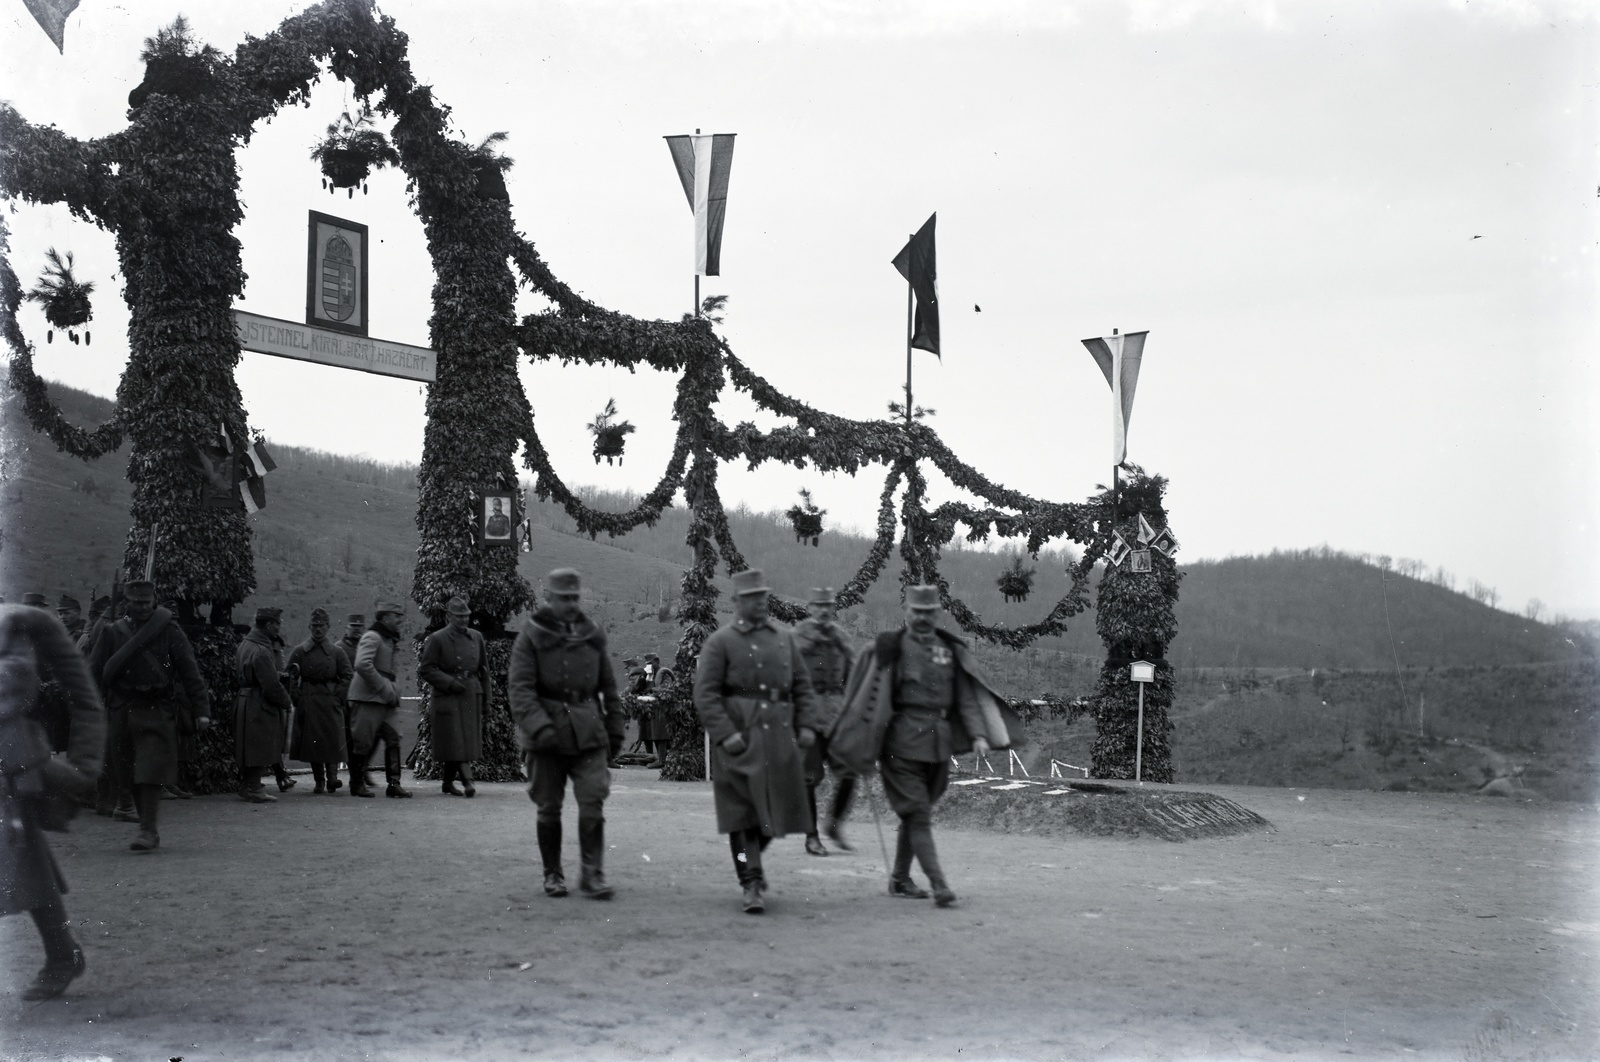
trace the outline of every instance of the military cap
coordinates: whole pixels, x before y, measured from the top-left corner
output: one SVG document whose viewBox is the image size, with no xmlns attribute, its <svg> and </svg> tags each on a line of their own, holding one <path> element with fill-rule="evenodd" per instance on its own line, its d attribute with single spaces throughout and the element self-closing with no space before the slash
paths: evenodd
<svg viewBox="0 0 1600 1062">
<path fill-rule="evenodd" d="M 575 595 L 580 593 L 581 578 L 579 573 L 576 569 L 568 568 L 559 568 L 548 573 L 545 580 L 547 594 Z"/>
<path fill-rule="evenodd" d="M 57 607 L 57 611 L 74 610 L 81 610 L 81 603 L 75 598 L 67 594 L 63 593 L 59 600 Z"/>
<path fill-rule="evenodd" d="M 758 569 L 747 569 L 733 575 L 733 595 L 739 596 L 756 593 L 770 593 L 770 587 L 765 585 L 763 572 Z"/>
<path fill-rule="evenodd" d="M 825 605 L 832 606 L 836 604 L 834 588 L 812 588 L 806 604 L 813 605 Z"/>
<path fill-rule="evenodd" d="M 659 655 L 652 652 L 645 654 L 644 659 L 647 662 L 659 662 L 660 658 Z"/>
<path fill-rule="evenodd" d="M 624 658 L 623 662 L 625 667 L 635 667 L 640 664 L 640 660 L 635 657 Z"/>
<path fill-rule="evenodd" d="M 351 613 L 347 615 L 347 624 L 365 624 L 365 613 Z"/>
<path fill-rule="evenodd" d="M 400 615 L 404 615 L 405 609 L 403 605 L 397 603 L 381 601 L 375 605 L 374 615 L 388 613 Z"/>
<path fill-rule="evenodd" d="M 41 593 L 32 592 L 28 592 L 23 594 L 22 605 L 40 608 L 48 608 L 48 601 L 45 595 Z"/>
<path fill-rule="evenodd" d="M 279 607 L 263 606 L 256 610 L 254 621 L 257 627 L 269 622 L 281 620 L 283 610 Z"/>
<path fill-rule="evenodd" d="M 470 615 L 471 611 L 467 602 L 462 596 L 453 596 L 448 601 L 446 605 L 446 611 L 451 615 Z"/>
<path fill-rule="evenodd" d="M 154 583 L 146 580 L 134 580 L 125 584 L 123 589 L 125 597 L 130 598 L 138 597 L 142 599 L 147 598 L 151 600 L 155 598 L 156 588 Z"/>
<path fill-rule="evenodd" d="M 317 622 L 330 623 L 330 618 L 328 612 L 323 607 L 317 607 L 312 610 L 309 619 L 310 622 Z"/>
<path fill-rule="evenodd" d="M 104 595 L 95 598 L 90 607 L 91 613 L 102 613 L 110 608 L 111 600 L 109 596 Z"/>
<path fill-rule="evenodd" d="M 933 585 L 919 585 L 907 587 L 906 594 L 906 603 L 909 607 L 917 609 L 936 609 L 941 607 L 939 588 Z"/>
</svg>

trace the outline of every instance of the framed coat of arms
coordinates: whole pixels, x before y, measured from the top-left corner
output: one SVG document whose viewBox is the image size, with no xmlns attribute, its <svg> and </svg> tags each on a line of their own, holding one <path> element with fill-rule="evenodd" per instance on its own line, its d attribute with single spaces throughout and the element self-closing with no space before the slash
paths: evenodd
<svg viewBox="0 0 1600 1062">
<path fill-rule="evenodd" d="M 368 226 L 309 210 L 306 325 L 364 336 L 368 335 Z"/>
</svg>

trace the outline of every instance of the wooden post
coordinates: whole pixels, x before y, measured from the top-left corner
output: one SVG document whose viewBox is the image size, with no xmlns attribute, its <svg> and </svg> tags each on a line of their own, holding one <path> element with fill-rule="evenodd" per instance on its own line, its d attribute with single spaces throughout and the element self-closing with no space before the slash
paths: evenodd
<svg viewBox="0 0 1600 1062">
<path fill-rule="evenodd" d="M 1136 742 L 1136 783 L 1142 784 L 1142 730 L 1143 708 L 1143 694 L 1145 683 L 1139 682 Z"/>
<path fill-rule="evenodd" d="M 908 432 L 912 425 L 912 405 L 913 401 L 912 380 L 913 349 L 912 344 L 914 336 L 914 289 L 908 276 L 907 324 L 906 337 L 906 395 L 905 416 Z M 908 243 L 916 237 L 914 233 L 908 239 Z"/>
</svg>

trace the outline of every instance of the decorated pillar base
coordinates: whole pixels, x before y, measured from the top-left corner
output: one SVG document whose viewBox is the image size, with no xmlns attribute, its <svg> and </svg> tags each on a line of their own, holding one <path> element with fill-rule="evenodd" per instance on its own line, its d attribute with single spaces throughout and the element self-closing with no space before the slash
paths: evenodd
<svg viewBox="0 0 1600 1062">
<path fill-rule="evenodd" d="M 210 714 L 212 724 L 203 734 L 180 733 L 180 784 L 190 792 L 205 795 L 235 792 L 239 785 L 239 768 L 235 749 L 234 704 L 238 689 L 235 664 L 240 635 L 231 627 L 185 626 L 184 632 L 191 642 L 200 671 L 211 695 Z"/>
</svg>

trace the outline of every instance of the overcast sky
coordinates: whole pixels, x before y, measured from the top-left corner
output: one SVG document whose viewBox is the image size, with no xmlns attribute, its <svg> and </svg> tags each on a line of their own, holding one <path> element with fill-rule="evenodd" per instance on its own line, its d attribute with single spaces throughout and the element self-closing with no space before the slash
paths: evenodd
<svg viewBox="0 0 1600 1062">
<path fill-rule="evenodd" d="M 438 2 L 384 3 L 411 38 L 411 60 L 471 142 L 505 129 L 514 217 L 562 279 L 603 305 L 640 317 L 675 317 L 692 308 L 691 216 L 661 136 L 694 131 L 737 133 L 720 276 L 703 289 L 731 296 L 724 333 L 744 361 L 792 395 L 847 417 L 881 417 L 904 382 L 904 284 L 889 263 L 910 232 L 937 210 L 944 354 L 917 354 L 915 395 L 952 449 L 995 481 L 1054 500 L 1081 500 L 1109 477 L 1109 390 L 1080 340 L 1116 329 L 1150 331 L 1130 432 L 1130 458 L 1170 478 L 1169 509 L 1186 560 L 1318 545 L 1418 559 L 1496 588 L 1513 611 L 1532 598 L 1572 615 L 1600 615 L 1600 372 L 1596 366 L 1597 61 L 1596 8 L 1587 4 L 1411 0 L 1365 3 L 1029 2 Z M 293 319 L 303 312 L 306 210 L 328 211 L 372 227 L 372 335 L 426 345 L 431 268 L 399 174 L 378 174 L 355 199 L 323 192 L 309 150 L 348 98 L 330 77 L 305 108 L 280 115 L 241 152 L 247 310 Z M 59 56 L 18 0 L 0 0 L 0 92 L 29 118 L 86 139 L 123 128 L 141 40 L 183 11 L 202 40 L 226 51 L 304 5 L 82 0 Z M 670 445 L 674 377 L 543 365 L 522 372 L 543 438 L 568 483 L 640 489 L 655 483 Z M 252 424 L 283 442 L 407 463 L 420 458 L 424 403 L 417 384 L 246 353 L 238 374 Z M 48 245 L 77 252 L 82 275 L 99 283 L 92 348 L 43 344 L 43 315 L 24 311 L 43 375 L 110 396 L 127 351 L 110 236 L 54 210 L 22 205 L 13 217 L 13 266 L 31 284 Z M 783 508 L 807 485 L 837 524 L 871 527 L 882 473 L 845 477 L 726 467 L 723 498 Z M 585 425 L 612 395 L 637 428 L 622 468 L 593 465 Z M 770 422 L 737 397 L 721 403 L 724 420 Z M 933 475 L 936 501 L 953 489 Z"/>
</svg>

